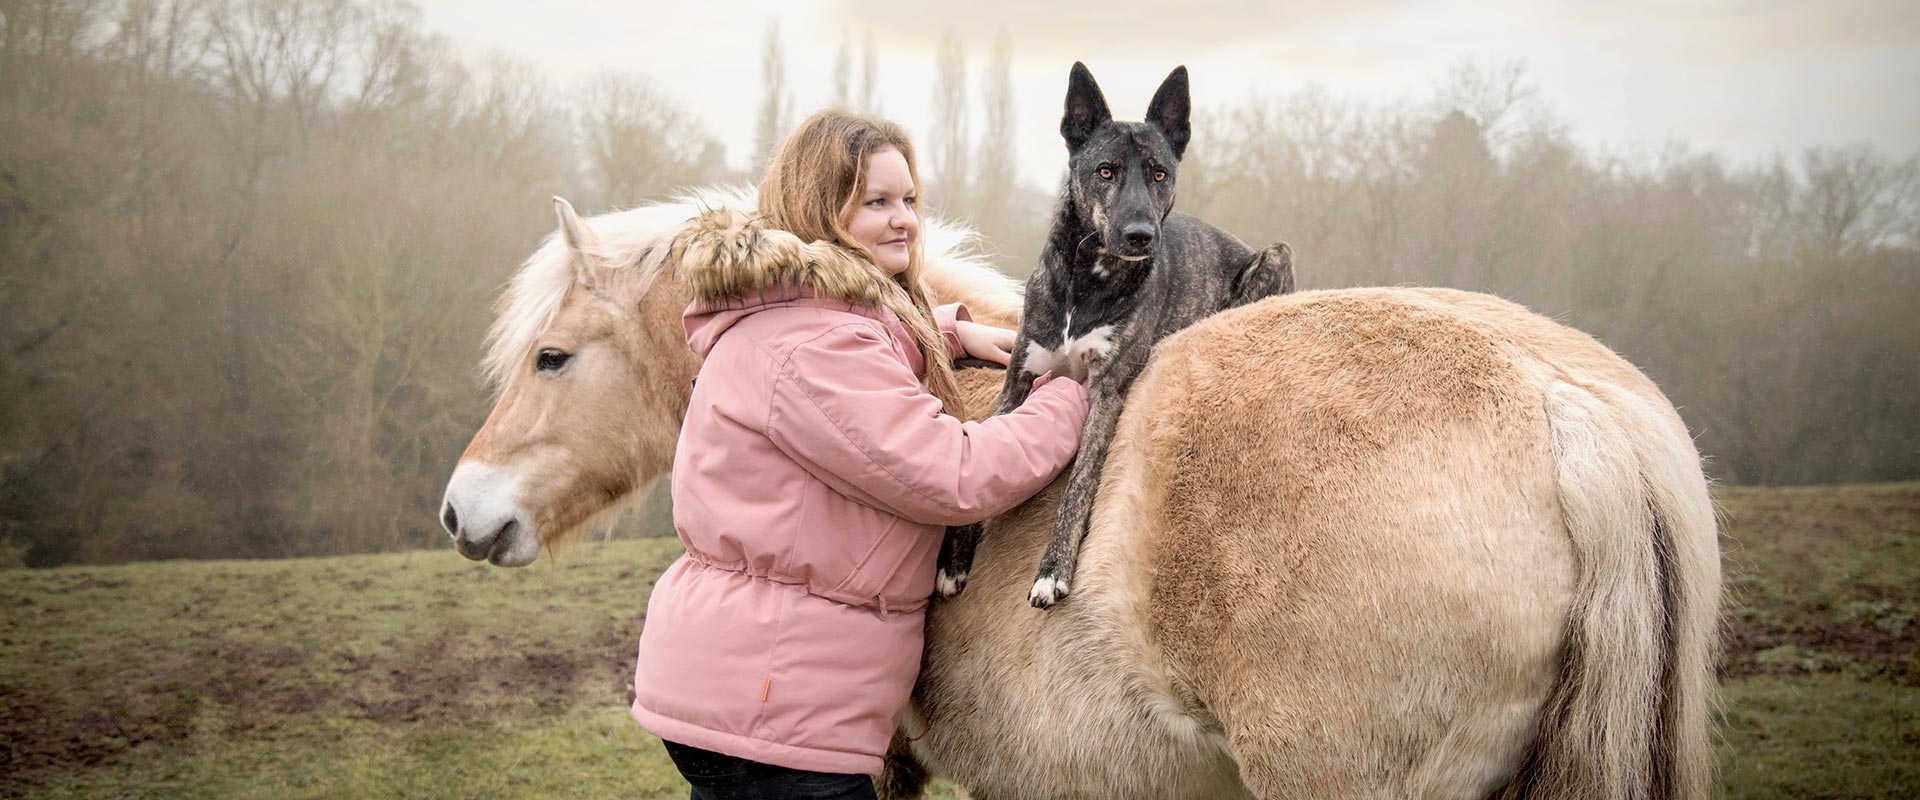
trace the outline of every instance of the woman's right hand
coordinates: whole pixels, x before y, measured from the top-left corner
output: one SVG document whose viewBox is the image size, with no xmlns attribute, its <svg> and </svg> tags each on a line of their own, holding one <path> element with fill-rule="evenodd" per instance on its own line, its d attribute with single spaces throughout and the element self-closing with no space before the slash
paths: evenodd
<svg viewBox="0 0 1920 800">
<path fill-rule="evenodd" d="M 1035 378 L 1031 385 L 1031 391 L 1037 391 L 1046 383 L 1055 379 L 1063 379 L 1071 381 L 1071 378 L 1063 378 L 1050 371 L 1048 371 Z"/>
</svg>

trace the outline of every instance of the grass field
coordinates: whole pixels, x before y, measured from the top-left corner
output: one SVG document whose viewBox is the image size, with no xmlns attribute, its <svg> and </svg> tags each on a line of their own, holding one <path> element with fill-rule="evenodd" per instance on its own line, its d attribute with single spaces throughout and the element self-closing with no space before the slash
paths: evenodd
<svg viewBox="0 0 1920 800">
<path fill-rule="evenodd" d="M 625 718 L 632 651 L 653 579 L 678 553 L 671 539 L 585 545 L 559 563 L 512 571 L 473 565 L 448 551 L 269 562 L 183 562 L 0 573 L 0 727 L 4 733 L 0 797 L 434 797 L 685 797 L 685 790 L 656 742 Z M 1915 797 L 1920 782 L 1920 483 L 1842 487 L 1721 490 L 1729 596 L 1719 765 L 1723 794 L 1735 798 Z"/>
</svg>

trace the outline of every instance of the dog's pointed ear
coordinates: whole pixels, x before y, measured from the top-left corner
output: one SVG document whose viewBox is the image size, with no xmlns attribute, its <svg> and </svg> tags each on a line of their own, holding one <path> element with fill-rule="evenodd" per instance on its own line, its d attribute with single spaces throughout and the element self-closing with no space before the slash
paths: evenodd
<svg viewBox="0 0 1920 800">
<path fill-rule="evenodd" d="M 1080 62 L 1075 62 L 1072 68 L 1060 130 L 1070 153 L 1075 152 L 1086 142 L 1094 130 L 1112 119 L 1109 108 L 1099 87 L 1088 69 Z"/>
<path fill-rule="evenodd" d="M 1183 65 L 1175 68 L 1163 82 L 1154 95 L 1146 112 L 1145 121 L 1158 127 L 1163 133 L 1172 147 L 1176 159 L 1181 158 L 1190 138 L 1190 116 L 1191 108 L 1187 68 Z"/>
</svg>

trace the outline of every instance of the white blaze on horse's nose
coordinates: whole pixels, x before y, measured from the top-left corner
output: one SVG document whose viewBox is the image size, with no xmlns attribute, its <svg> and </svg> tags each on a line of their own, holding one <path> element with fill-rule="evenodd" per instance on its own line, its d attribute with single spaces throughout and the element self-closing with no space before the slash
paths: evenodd
<svg viewBox="0 0 1920 800">
<path fill-rule="evenodd" d="M 463 462 L 456 469 L 448 484 L 443 505 L 442 522 L 453 537 L 456 548 L 462 555 L 475 560 L 485 559 L 497 565 L 518 566 L 531 562 L 538 556 L 539 546 L 535 533 L 522 518 L 519 506 L 519 481 L 515 470 L 478 462 Z"/>
</svg>

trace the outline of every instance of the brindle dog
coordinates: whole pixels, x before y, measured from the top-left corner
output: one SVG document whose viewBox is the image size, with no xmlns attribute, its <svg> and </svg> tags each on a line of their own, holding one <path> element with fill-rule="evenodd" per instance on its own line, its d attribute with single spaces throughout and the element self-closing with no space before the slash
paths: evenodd
<svg viewBox="0 0 1920 800">
<path fill-rule="evenodd" d="M 992 413 L 1007 413 L 1025 401 L 1035 376 L 1051 371 L 1087 383 L 1092 403 L 1063 501 L 1029 597 L 1032 606 L 1047 608 L 1068 594 L 1110 441 L 1130 387 L 1160 340 L 1215 312 L 1293 290 L 1290 248 L 1282 242 L 1257 253 L 1232 235 L 1194 217 L 1174 211 L 1176 171 L 1190 136 L 1187 68 L 1177 67 L 1156 91 L 1142 123 L 1113 121 L 1103 94 L 1084 64 L 1074 63 L 1060 129 L 1069 150 L 1069 167 L 1046 247 L 1027 285 L 1021 323 L 1004 387 Z M 964 588 L 982 526 L 951 527 L 941 550 L 938 592 L 951 597 Z"/>
</svg>

